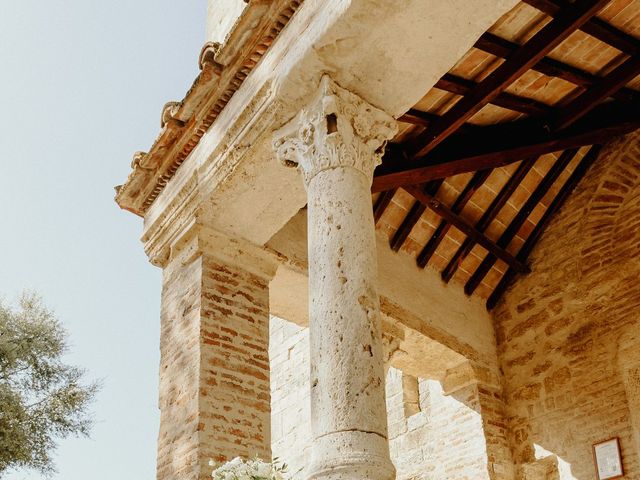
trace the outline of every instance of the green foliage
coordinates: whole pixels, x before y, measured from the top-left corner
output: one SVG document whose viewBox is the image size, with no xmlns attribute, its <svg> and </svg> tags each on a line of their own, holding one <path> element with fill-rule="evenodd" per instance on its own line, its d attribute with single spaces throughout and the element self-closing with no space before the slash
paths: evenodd
<svg viewBox="0 0 640 480">
<path fill-rule="evenodd" d="M 67 334 L 60 323 L 35 295 L 23 295 L 17 310 L 0 302 L 0 477 L 9 469 L 22 467 L 33 468 L 47 474 L 53 473 L 54 468 L 51 456 L 58 440 L 71 435 L 88 435 L 92 422 L 88 408 L 98 389 L 97 383 L 83 384 L 84 370 L 64 364 L 62 357 L 67 350 Z"/>
</svg>

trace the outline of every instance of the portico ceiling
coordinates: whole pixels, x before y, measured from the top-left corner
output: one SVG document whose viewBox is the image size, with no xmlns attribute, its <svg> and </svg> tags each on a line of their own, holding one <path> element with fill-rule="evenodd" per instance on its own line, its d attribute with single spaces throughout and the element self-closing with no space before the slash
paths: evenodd
<svg viewBox="0 0 640 480">
<path fill-rule="evenodd" d="M 403 250 L 415 256 L 418 266 L 437 268 L 445 282 L 462 282 L 466 293 L 486 297 L 488 309 L 493 307 L 515 276 L 531 271 L 526 262 L 542 232 L 598 156 L 602 144 L 640 127 L 640 76 L 640 0 L 525 0 L 495 23 L 436 85 L 401 119 L 401 131 L 387 148 L 382 165 L 376 170 L 374 181 L 374 212 L 377 228 L 388 235 L 392 250 Z"/>
</svg>

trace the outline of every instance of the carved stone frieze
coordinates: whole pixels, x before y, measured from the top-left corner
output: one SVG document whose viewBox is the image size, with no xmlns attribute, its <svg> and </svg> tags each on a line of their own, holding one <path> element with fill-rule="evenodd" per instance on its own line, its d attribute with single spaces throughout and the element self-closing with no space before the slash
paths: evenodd
<svg viewBox="0 0 640 480">
<path fill-rule="evenodd" d="M 394 136 L 397 131 L 396 121 L 385 112 L 374 107 L 355 94 L 342 88 L 326 75 L 322 78 L 319 90 L 312 102 L 292 120 L 274 134 L 274 147 L 279 160 L 289 166 L 297 166 L 303 173 L 306 186 L 319 171 L 333 168 L 349 166 L 357 169 L 371 179 L 375 167 L 380 163 L 386 142 Z"/>
</svg>

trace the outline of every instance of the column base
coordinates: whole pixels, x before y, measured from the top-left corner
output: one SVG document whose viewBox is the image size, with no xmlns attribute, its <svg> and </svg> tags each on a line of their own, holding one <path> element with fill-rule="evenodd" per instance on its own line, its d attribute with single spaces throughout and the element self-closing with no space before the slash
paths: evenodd
<svg viewBox="0 0 640 480">
<path fill-rule="evenodd" d="M 396 472 L 388 453 L 388 442 L 386 438 L 374 433 L 355 431 L 344 431 L 331 433 L 315 439 L 311 463 L 308 470 L 308 480 L 395 480 Z"/>
</svg>

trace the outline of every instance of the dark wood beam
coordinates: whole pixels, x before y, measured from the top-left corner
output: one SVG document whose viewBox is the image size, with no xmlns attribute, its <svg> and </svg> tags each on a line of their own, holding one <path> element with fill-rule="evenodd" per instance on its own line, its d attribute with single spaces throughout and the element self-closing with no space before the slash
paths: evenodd
<svg viewBox="0 0 640 480">
<path fill-rule="evenodd" d="M 390 245 L 392 249 L 397 252 L 402 246 L 426 209 L 424 205 L 418 201 L 416 201 L 391 240 Z M 428 183 L 419 188 L 430 195 L 435 195 L 443 182 L 443 179 L 439 179 Z"/>
<path fill-rule="evenodd" d="M 532 69 L 547 76 L 560 78 L 575 85 L 585 88 L 598 82 L 599 77 L 588 72 L 561 62 L 551 58 L 545 57 L 532 67 Z M 518 44 L 502 38 L 488 32 L 486 32 L 480 38 L 474 46 L 476 48 L 501 58 L 506 59 L 516 50 L 521 46 Z M 637 91 L 627 88 L 623 88 L 611 95 L 615 98 L 622 101 L 632 101 L 638 98 Z"/>
<path fill-rule="evenodd" d="M 374 217 L 374 223 L 377 224 L 395 194 L 397 189 L 392 189 L 381 193 L 376 201 L 373 209 Z"/>
<path fill-rule="evenodd" d="M 509 56 L 510 57 L 483 80 L 467 95 L 462 98 L 447 111 L 438 122 L 431 124 L 421 136 L 424 140 L 422 146 L 413 153 L 417 158 L 423 156 L 430 152 L 476 113 L 485 105 L 490 102 L 507 87 L 544 57 L 606 5 L 609 0 L 577 0 L 568 8 L 564 9 L 550 22 L 546 25 L 530 39 Z"/>
<path fill-rule="evenodd" d="M 499 167 L 527 158 L 581 146 L 605 143 L 613 137 L 629 133 L 640 127 L 640 103 L 607 102 L 596 108 L 571 127 L 562 131 L 553 133 L 542 123 L 535 120 L 525 120 L 498 125 L 473 129 L 469 134 L 458 133 L 429 155 L 414 161 L 397 145 L 390 146 L 380 166 L 376 169 L 372 188 L 373 192 L 382 191 L 407 185 L 424 183 L 432 180 L 469 172 Z"/>
<path fill-rule="evenodd" d="M 494 105 L 507 109 L 530 115 L 541 115 L 551 112 L 551 107 L 537 100 L 503 92 L 490 102 Z M 477 86 L 476 82 L 448 73 L 447 73 L 435 84 L 435 88 L 459 95 L 465 96 Z"/>
<path fill-rule="evenodd" d="M 479 232 L 483 233 L 489 226 L 504 206 L 531 169 L 535 163 L 536 158 L 523 160 L 513 174 L 507 181 L 493 200 L 478 222 L 474 226 Z M 451 259 L 441 274 L 442 279 L 448 283 L 454 275 L 460 265 L 471 251 L 475 244 L 468 236 Z"/>
<path fill-rule="evenodd" d="M 398 121 L 424 127 L 428 126 L 432 122 L 436 121 L 440 118 L 438 115 L 428 112 L 426 112 L 412 108 L 397 119 Z M 482 128 L 482 127 L 468 123 L 466 123 L 459 128 L 459 132 L 464 133 L 471 133 Z"/>
<path fill-rule="evenodd" d="M 412 108 L 404 114 L 398 118 L 398 121 L 415 125 L 424 126 L 428 126 L 430 122 L 436 121 L 439 117 L 438 115 L 427 112 L 425 112 Z"/>
<path fill-rule="evenodd" d="M 567 166 L 579 150 L 575 148 L 564 151 L 556 161 L 551 168 L 532 193 L 523 206 L 509 224 L 496 243 L 500 248 L 506 248 L 516 235 L 533 210 L 539 203 L 549 190 L 562 172 Z M 464 288 L 466 294 L 471 295 L 475 290 L 496 262 L 497 256 L 490 251 L 486 256 L 467 282 Z"/>
<path fill-rule="evenodd" d="M 484 183 L 490 174 L 492 170 L 487 170 L 476 172 L 469 181 L 452 206 L 451 211 L 456 214 L 460 214 L 468 202 L 475 193 Z M 422 269 L 426 266 L 433 255 L 451 227 L 451 224 L 445 220 L 442 220 L 433 235 L 417 257 L 417 263 Z"/>
<path fill-rule="evenodd" d="M 404 187 L 406 191 L 416 198 L 421 204 L 433 211 L 448 222 L 488 250 L 511 266 L 517 271 L 525 273 L 530 269 L 523 263 L 518 261 L 504 249 L 498 246 L 484 235 L 476 230 L 469 223 L 443 204 L 433 196 L 427 193 L 419 187 L 415 186 Z"/>
<path fill-rule="evenodd" d="M 390 246 L 393 251 L 399 251 L 402 246 L 405 242 L 414 226 L 415 226 L 426 209 L 424 205 L 416 201 L 412 206 L 407 215 L 398 229 L 395 233 L 390 242 Z"/>
<path fill-rule="evenodd" d="M 585 156 L 558 193 L 549 207 L 530 235 L 525 242 L 516 256 L 521 262 L 526 262 L 530 254 L 554 216 L 564 204 L 572 192 L 598 157 L 601 150 L 601 146 L 594 145 Z M 493 309 L 508 287 L 517 274 L 513 269 L 509 268 L 487 300 L 487 309 Z"/>
<path fill-rule="evenodd" d="M 632 36 L 618 29 L 598 18 L 594 17 L 580 27 L 580 30 L 617 49 L 630 55 L 636 55 L 640 53 L 640 41 L 636 39 Z M 528 4 L 552 17 L 556 16 L 563 9 L 571 6 L 570 2 L 553 0 L 523 0 Z"/>
<path fill-rule="evenodd" d="M 561 108 L 558 115 L 553 119 L 552 128 L 556 130 L 560 130 L 566 128 L 584 116 L 602 101 L 621 88 L 636 77 L 640 72 L 640 55 L 629 58 L 602 78 L 593 86 L 574 99 L 568 104 Z"/>
</svg>

